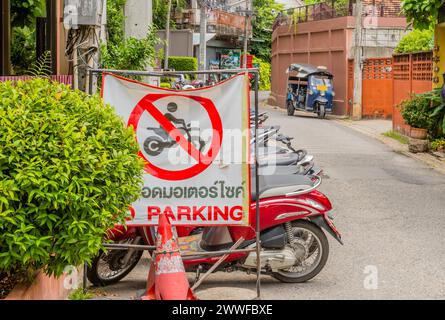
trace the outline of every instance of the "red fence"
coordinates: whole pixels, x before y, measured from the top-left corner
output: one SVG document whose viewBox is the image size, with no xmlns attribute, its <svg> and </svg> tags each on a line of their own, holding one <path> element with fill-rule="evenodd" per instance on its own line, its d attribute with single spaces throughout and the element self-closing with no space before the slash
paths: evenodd
<svg viewBox="0 0 445 320">
<path fill-rule="evenodd" d="M 433 62 L 432 63 L 433 53 L 431 52 L 419 52 L 419 53 L 396 55 L 393 58 L 393 72 L 394 80 L 393 103 L 393 129 L 405 134 L 409 134 L 410 127 L 405 123 L 398 107 L 399 104 L 404 100 L 409 99 L 412 94 L 426 92 L 432 90 Z"/>
<path fill-rule="evenodd" d="M 371 59 L 366 59 L 363 64 L 362 85 L 362 114 L 364 117 L 383 118 L 391 117 L 393 112 L 393 83 L 392 62 L 392 58 L 375 58 Z"/>
<path fill-rule="evenodd" d="M 432 60 L 433 56 L 432 52 L 418 52 L 418 53 L 395 55 L 391 58 L 380 58 L 366 59 L 363 64 L 362 83 L 362 115 L 366 118 L 393 118 L 393 129 L 408 135 L 410 128 L 403 120 L 398 105 L 404 100 L 409 99 L 412 94 L 426 92 L 432 90 L 433 63 Z M 353 93 L 353 60 L 350 59 L 348 73 L 348 100 L 352 101 Z"/>
<path fill-rule="evenodd" d="M 52 80 L 72 86 L 73 80 L 73 76 L 71 75 L 52 75 L 51 78 Z M 0 76 L 0 82 L 9 81 L 28 80 L 29 80 L 35 77 L 32 76 Z"/>
</svg>

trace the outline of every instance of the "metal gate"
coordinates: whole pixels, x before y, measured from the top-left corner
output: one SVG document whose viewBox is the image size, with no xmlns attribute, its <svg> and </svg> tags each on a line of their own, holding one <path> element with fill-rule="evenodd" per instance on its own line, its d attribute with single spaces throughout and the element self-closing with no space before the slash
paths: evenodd
<svg viewBox="0 0 445 320">
<path fill-rule="evenodd" d="M 363 86 L 362 93 L 362 113 L 363 117 L 372 118 L 389 118 L 392 116 L 393 106 L 393 87 L 392 58 L 371 58 L 365 60 L 363 64 L 362 85 Z"/>
</svg>

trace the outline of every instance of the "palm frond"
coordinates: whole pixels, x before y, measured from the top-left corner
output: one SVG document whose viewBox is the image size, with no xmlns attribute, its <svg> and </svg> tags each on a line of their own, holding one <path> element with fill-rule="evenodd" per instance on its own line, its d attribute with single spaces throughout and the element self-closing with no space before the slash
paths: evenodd
<svg viewBox="0 0 445 320">
<path fill-rule="evenodd" d="M 40 77 L 48 77 L 51 75 L 52 71 L 51 64 L 52 64 L 51 53 L 50 51 L 45 51 L 37 60 L 31 67 L 28 72 L 31 76 Z"/>
</svg>

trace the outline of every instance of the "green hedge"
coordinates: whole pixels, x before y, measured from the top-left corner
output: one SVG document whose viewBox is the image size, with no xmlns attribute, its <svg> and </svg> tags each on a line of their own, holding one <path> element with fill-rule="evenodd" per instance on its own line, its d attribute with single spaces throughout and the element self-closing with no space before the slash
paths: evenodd
<svg viewBox="0 0 445 320">
<path fill-rule="evenodd" d="M 198 65 L 197 58 L 193 57 L 174 56 L 170 56 L 168 60 L 170 69 L 174 69 L 176 71 L 194 71 L 198 70 Z"/>
</svg>

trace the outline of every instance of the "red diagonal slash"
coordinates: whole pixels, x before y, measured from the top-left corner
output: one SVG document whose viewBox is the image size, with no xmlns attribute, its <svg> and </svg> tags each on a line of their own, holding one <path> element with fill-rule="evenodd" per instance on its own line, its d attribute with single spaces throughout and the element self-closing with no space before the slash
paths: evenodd
<svg viewBox="0 0 445 320">
<path fill-rule="evenodd" d="M 186 138 L 184 136 L 157 108 L 153 105 L 146 109 L 153 117 L 166 131 L 170 136 L 173 139 L 179 144 L 179 146 L 198 162 L 205 161 L 207 157 L 203 155 L 200 151 L 196 149 L 194 145 Z"/>
<path fill-rule="evenodd" d="M 161 179 L 175 181 L 188 179 L 197 175 L 204 171 L 213 162 L 219 151 L 222 143 L 223 135 L 223 129 L 221 120 L 218 111 L 213 103 L 210 99 L 204 97 L 179 94 L 175 94 L 175 96 L 193 100 L 199 103 L 209 115 L 213 130 L 213 135 L 209 151 L 204 155 L 198 151 L 166 117 L 155 107 L 153 103 L 158 100 L 173 94 L 148 94 L 141 99 L 130 114 L 127 125 L 132 126 L 137 133 L 139 121 L 144 111 L 147 111 L 155 120 L 159 122 L 162 128 L 193 158 L 199 162 L 188 169 L 176 170 L 169 170 L 158 167 L 146 158 L 141 151 L 137 152 L 139 156 L 146 161 L 145 166 L 145 171 L 151 175 Z"/>
</svg>

